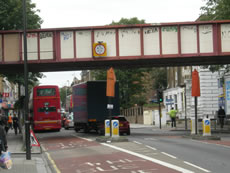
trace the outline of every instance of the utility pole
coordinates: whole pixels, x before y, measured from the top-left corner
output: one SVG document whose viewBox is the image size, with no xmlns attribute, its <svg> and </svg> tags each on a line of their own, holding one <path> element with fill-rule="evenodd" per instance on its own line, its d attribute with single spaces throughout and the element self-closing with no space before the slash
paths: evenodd
<svg viewBox="0 0 230 173">
<path fill-rule="evenodd" d="M 26 0 L 23 0 L 23 27 L 24 45 L 24 76 L 25 84 L 24 82 L 25 88 L 25 100 L 24 105 L 25 111 L 25 130 L 26 154 L 26 158 L 27 160 L 31 160 L 31 156 L 30 139 L 30 124 L 28 112 L 29 112 L 28 107 L 28 73 L 27 55 L 27 24 L 26 7 Z"/>
</svg>

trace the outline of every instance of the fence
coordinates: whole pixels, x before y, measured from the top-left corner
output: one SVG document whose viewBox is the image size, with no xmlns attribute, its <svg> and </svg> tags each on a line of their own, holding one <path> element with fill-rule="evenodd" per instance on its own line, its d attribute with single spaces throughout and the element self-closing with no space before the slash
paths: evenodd
<svg viewBox="0 0 230 173">
<path fill-rule="evenodd" d="M 137 107 L 127 108 L 129 109 L 123 109 L 121 110 L 121 114 L 125 116 L 127 120 L 131 123 L 139 124 L 143 124 L 143 107 L 139 106 L 135 106 Z"/>
</svg>

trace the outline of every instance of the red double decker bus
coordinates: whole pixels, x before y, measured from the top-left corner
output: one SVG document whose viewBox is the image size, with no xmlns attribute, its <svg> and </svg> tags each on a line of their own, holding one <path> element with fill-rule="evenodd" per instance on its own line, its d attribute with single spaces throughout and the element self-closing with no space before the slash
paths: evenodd
<svg viewBox="0 0 230 173">
<path fill-rule="evenodd" d="M 43 86 L 38 86 L 34 87 L 32 92 L 30 96 L 30 100 L 29 104 L 31 121 L 32 127 L 35 131 L 42 130 L 58 130 L 58 132 L 61 128 L 61 112 L 60 99 L 60 95 L 58 86 L 54 85 L 45 85 Z"/>
</svg>

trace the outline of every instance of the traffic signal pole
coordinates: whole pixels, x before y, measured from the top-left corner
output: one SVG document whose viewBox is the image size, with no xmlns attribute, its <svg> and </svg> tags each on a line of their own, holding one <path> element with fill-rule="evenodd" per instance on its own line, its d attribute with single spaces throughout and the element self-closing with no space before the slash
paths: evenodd
<svg viewBox="0 0 230 173">
<path fill-rule="evenodd" d="M 162 96 L 163 98 L 162 91 L 161 90 L 157 90 L 157 98 L 159 109 L 159 126 L 161 130 L 161 103 L 163 100 Z"/>
<path fill-rule="evenodd" d="M 159 126 L 161 130 L 161 105 L 160 101 L 158 101 L 159 107 Z"/>
</svg>

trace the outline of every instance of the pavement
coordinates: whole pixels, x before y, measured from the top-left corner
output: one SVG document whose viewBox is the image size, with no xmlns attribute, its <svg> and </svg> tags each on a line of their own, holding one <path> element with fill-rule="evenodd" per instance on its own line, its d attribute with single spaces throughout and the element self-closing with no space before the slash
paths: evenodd
<svg viewBox="0 0 230 173">
<path fill-rule="evenodd" d="M 0 168 L 0 172 L 3 173 L 50 173 L 52 172 L 47 161 L 45 157 L 42 153 L 42 149 L 39 147 L 32 147 L 31 152 L 31 160 L 27 160 L 26 157 L 26 152 L 23 140 L 23 138 L 24 132 L 22 136 L 22 134 L 15 135 L 13 130 L 10 129 L 7 135 L 8 149 L 11 153 L 13 164 L 12 168 L 9 170 L 5 170 L 7 169 Z M 178 123 L 177 128 L 172 128 L 168 125 L 161 128 L 151 125 L 135 124 L 131 124 L 131 129 L 138 128 L 146 128 L 150 127 L 155 131 L 157 131 L 169 134 L 172 132 L 183 131 L 187 131 L 185 132 L 189 133 L 189 129 L 185 130 L 185 126 L 183 124 L 179 124 Z M 230 125 L 224 127 L 224 129 L 220 129 L 219 126 L 212 130 L 213 134 L 217 134 L 221 136 L 225 136 L 226 134 L 229 138 L 230 136 Z"/>
<path fill-rule="evenodd" d="M 31 160 L 27 160 L 26 157 L 26 151 L 23 140 L 23 136 L 24 135 L 20 134 L 15 135 L 13 130 L 10 129 L 7 135 L 8 149 L 8 150 L 11 154 L 11 159 L 12 157 L 13 164 L 12 168 L 8 170 L 6 169 L 0 168 L 0 172 L 3 173 L 51 173 L 50 169 L 47 162 L 43 155 L 41 155 L 41 148 L 39 147 L 32 147 L 31 152 Z"/>
</svg>

